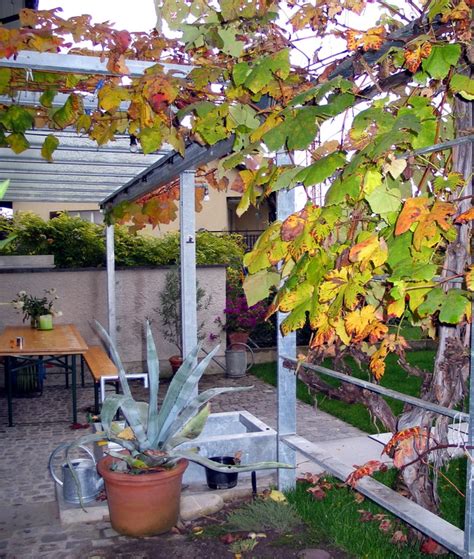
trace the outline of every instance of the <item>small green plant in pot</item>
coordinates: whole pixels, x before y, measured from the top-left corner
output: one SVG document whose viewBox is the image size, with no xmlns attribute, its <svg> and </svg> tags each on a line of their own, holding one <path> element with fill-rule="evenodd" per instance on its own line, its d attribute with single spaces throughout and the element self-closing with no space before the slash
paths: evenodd
<svg viewBox="0 0 474 559">
<path fill-rule="evenodd" d="M 143 536 L 161 533 L 170 530 L 176 523 L 179 511 L 182 476 L 190 460 L 209 468 L 229 472 L 239 472 L 292 467 L 286 464 L 274 462 L 263 462 L 245 465 L 228 466 L 214 462 L 194 451 L 181 449 L 180 445 L 198 437 L 203 429 L 210 411 L 208 401 L 221 393 L 249 390 L 253 387 L 215 388 L 197 394 L 197 384 L 218 348 L 209 353 L 200 363 L 197 359 L 199 345 L 189 354 L 171 382 L 162 404 L 158 408 L 159 378 L 159 362 L 149 323 L 146 328 L 149 383 L 149 403 L 137 401 L 132 396 L 118 352 L 105 330 L 97 323 L 99 331 L 108 344 L 113 358 L 118 368 L 123 394 L 110 394 L 104 401 L 101 413 L 103 432 L 84 436 L 69 445 L 67 455 L 72 448 L 91 442 L 106 440 L 120 444 L 126 450 L 122 452 L 110 451 L 98 464 L 99 473 L 104 477 L 112 527 L 120 533 L 133 536 Z M 118 434 L 113 419 L 120 408 L 128 425 L 122 434 Z"/>
<path fill-rule="evenodd" d="M 176 373 L 183 361 L 182 354 L 182 331 L 181 308 L 181 281 L 179 269 L 174 266 L 170 271 L 166 273 L 165 282 L 163 289 L 159 294 L 160 306 L 153 310 L 159 314 L 163 328 L 162 335 L 165 340 L 177 347 L 179 354 L 172 355 L 169 359 L 173 374 Z M 211 302 L 212 297 L 206 294 L 205 290 L 197 282 L 196 289 L 196 308 L 197 312 L 207 309 Z M 198 340 L 204 340 L 204 322 L 199 322 L 197 329 Z"/>
</svg>

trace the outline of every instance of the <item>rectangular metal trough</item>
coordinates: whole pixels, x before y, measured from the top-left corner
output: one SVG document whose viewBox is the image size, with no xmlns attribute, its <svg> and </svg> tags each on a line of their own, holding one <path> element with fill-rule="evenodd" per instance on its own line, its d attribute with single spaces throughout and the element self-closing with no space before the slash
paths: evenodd
<svg viewBox="0 0 474 559">
<path fill-rule="evenodd" d="M 276 431 L 247 411 L 236 411 L 211 414 L 200 437 L 189 443 L 184 444 L 179 448 L 194 448 L 199 447 L 199 454 L 207 457 L 222 456 L 234 456 L 236 452 L 242 452 L 241 461 L 243 465 L 255 462 L 276 460 Z M 197 464 L 191 462 L 184 475 L 183 482 L 189 484 L 206 483 L 205 468 Z M 250 477 L 250 473 L 239 474 L 239 478 Z M 270 474 L 272 470 L 267 470 L 266 475 Z"/>
<path fill-rule="evenodd" d="M 226 412 L 211 414 L 200 437 L 182 445 L 180 448 L 199 448 L 199 454 L 206 457 L 223 456 L 234 456 L 236 452 L 241 452 L 241 464 L 247 464 L 255 462 L 276 460 L 277 450 L 277 435 L 276 431 L 247 411 Z M 206 484 L 205 467 L 191 462 L 184 475 L 183 484 Z M 94 449 L 95 459 L 100 459 L 106 446 L 100 446 L 96 444 Z M 250 473 L 239 474 L 239 478 L 245 479 L 250 477 Z M 272 474 L 276 470 L 266 470 L 265 475 Z M 117 451 L 118 446 L 112 443 L 110 447 Z M 95 424 L 96 432 L 101 429 L 100 424 Z"/>
</svg>

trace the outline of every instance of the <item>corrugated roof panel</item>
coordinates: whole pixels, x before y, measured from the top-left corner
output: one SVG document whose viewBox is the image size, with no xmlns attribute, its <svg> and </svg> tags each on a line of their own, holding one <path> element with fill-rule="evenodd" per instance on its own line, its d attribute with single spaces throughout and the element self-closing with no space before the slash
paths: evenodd
<svg viewBox="0 0 474 559">
<path fill-rule="evenodd" d="M 146 155 L 140 152 L 131 153 L 129 135 L 121 135 L 114 141 L 100 147 L 87 137 L 82 137 L 71 131 L 37 130 L 26 134 L 31 147 L 20 154 L 15 154 L 10 148 L 0 148 L 0 180 L 11 179 L 7 197 L 11 201 L 61 201 L 98 203 L 158 160 L 168 152 L 164 151 Z M 60 145 L 53 155 L 53 162 L 46 161 L 41 155 L 41 147 L 46 136 L 52 133 L 59 138 Z"/>
</svg>

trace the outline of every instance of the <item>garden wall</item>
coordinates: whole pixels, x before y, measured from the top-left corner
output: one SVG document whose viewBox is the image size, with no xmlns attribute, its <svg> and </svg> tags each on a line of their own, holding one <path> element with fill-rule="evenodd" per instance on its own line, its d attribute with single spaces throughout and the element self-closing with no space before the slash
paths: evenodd
<svg viewBox="0 0 474 559">
<path fill-rule="evenodd" d="M 35 296 L 43 296 L 43 290 L 55 287 L 59 296 L 56 307 L 63 312 L 63 316 L 55 318 L 55 323 L 74 323 L 89 345 L 100 343 L 92 327 L 93 320 L 97 320 L 107 327 L 107 282 L 106 271 L 102 269 L 53 270 L 48 269 L 26 269 L 8 271 L 0 270 L 0 326 L 2 330 L 6 325 L 21 324 L 22 318 L 9 303 L 21 289 Z M 159 305 L 159 294 L 164 284 L 165 276 L 169 268 L 136 268 L 120 269 L 116 271 L 116 294 L 118 341 L 120 352 L 126 369 L 130 371 L 143 371 L 146 355 L 144 338 L 144 327 L 145 319 L 150 318 L 163 373 L 170 371 L 168 357 L 177 353 L 177 348 L 164 340 L 160 334 L 160 319 L 157 309 Z M 199 313 L 198 322 L 204 321 L 205 346 L 208 350 L 217 344 L 218 340 L 212 342 L 208 339 L 210 333 L 221 335 L 221 345 L 219 361 L 224 362 L 225 337 L 214 322 L 218 314 L 222 317 L 225 304 L 225 292 L 226 270 L 224 266 L 206 266 L 197 268 L 197 277 L 200 285 L 212 299 L 208 309 Z M 215 364 L 209 370 L 222 371 Z"/>
</svg>

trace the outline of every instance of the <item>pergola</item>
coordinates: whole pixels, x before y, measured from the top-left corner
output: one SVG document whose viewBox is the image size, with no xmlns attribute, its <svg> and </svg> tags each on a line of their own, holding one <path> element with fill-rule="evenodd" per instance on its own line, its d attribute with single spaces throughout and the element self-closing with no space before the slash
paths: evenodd
<svg viewBox="0 0 474 559">
<path fill-rule="evenodd" d="M 195 262 L 195 211 L 194 207 L 195 169 L 200 165 L 223 156 L 230 151 L 234 139 L 230 138 L 207 148 L 194 143 L 187 144 L 184 156 L 172 151 L 164 154 L 118 189 L 100 198 L 101 207 L 109 210 L 122 201 L 132 201 L 179 177 L 180 190 L 181 268 L 183 316 L 183 353 L 187 353 L 197 340 Z M 319 453 L 316 446 L 296 436 L 296 375 L 284 366 L 284 358 L 296 363 L 296 342 L 295 333 L 283 338 L 278 330 L 278 460 L 295 464 L 296 450 L 299 450 L 334 473 L 341 475 L 341 468 L 332 457 Z M 367 495 L 419 529 L 441 541 L 445 546 L 466 557 L 474 557 L 474 528 L 471 521 L 474 501 L 474 480 L 471 467 L 469 471 L 469 479 L 467 501 L 467 522 L 464 540 L 461 531 L 429 512 L 399 496 L 395 498 L 373 480 L 365 479 L 358 483 L 357 489 Z M 73 71 L 79 73 L 110 74 L 99 58 L 79 56 L 23 53 L 14 61 L 7 59 L 0 60 L 0 66 L 60 71 Z M 115 337 L 114 253 L 113 244 L 113 226 L 107 226 L 107 251 L 109 326 L 110 336 Z M 277 218 L 284 219 L 295 210 L 295 194 L 293 190 L 288 192 L 279 190 L 277 200 Z M 398 393 L 389 394 L 378 386 L 349 377 L 313 366 L 315 371 L 336 376 L 340 379 L 396 398 Z M 279 488 L 288 488 L 295 484 L 295 470 L 279 470 Z M 133 75 L 137 75 L 153 63 L 126 61 Z M 471 384 L 471 408 L 469 416 L 463 413 L 463 418 L 472 420 L 474 413 L 474 388 Z M 412 398 L 410 403 L 423 407 L 431 404 Z M 190 67 L 173 67 L 174 71 L 188 71 Z M 447 408 L 437 407 L 433 411 L 446 412 Z M 473 443 L 473 435 L 470 428 L 469 443 Z M 471 357 L 471 379 L 474 372 Z M 278 325 L 283 320 L 279 314 Z M 74 166 L 74 160 L 67 163 Z M 12 173 L 13 189 L 15 180 Z M 282 154 L 282 164 L 286 154 Z"/>
<path fill-rule="evenodd" d="M 51 173 L 52 164 L 41 160 L 40 153 L 28 149 L 20 159 L 9 151 L 0 152 L 0 168 L 3 178 L 10 178 L 9 198 L 22 200 L 26 189 L 31 200 L 95 201 L 107 210 L 124 201 L 133 201 L 178 178 L 180 185 L 180 255 L 182 300 L 183 354 L 187 354 L 197 343 L 195 226 L 195 169 L 199 166 L 222 157 L 231 151 L 234 138 L 229 138 L 207 148 L 193 142 L 186 145 L 184 156 L 174 151 L 165 151 L 145 156 L 140 163 L 145 163 L 137 174 L 132 171 L 136 170 L 137 154 L 130 154 L 128 137 L 123 137 L 107 147 L 96 149 L 88 139 L 78 138 L 72 131 L 62 133 L 63 149 L 59 151 L 59 166 Z M 21 68 L 28 72 L 32 70 L 110 75 L 105 62 L 98 57 L 63 54 L 42 53 L 23 51 L 14 59 L 0 59 L 0 67 Z M 281 441 L 281 436 L 296 433 L 296 377 L 293 372 L 283 366 L 283 358 L 278 359 L 278 460 L 295 464 L 296 452 Z M 114 229 L 112 225 L 106 228 L 107 250 L 107 282 L 109 317 L 109 334 L 116 340 L 115 280 L 114 251 Z M 280 191 L 277 198 L 277 219 L 284 219 L 295 210 L 295 193 Z M 296 357 L 296 337 L 294 333 L 283 338 L 278 330 L 278 354 Z M 294 487 L 296 470 L 278 470 L 279 488 Z M 153 62 L 126 60 L 131 77 L 140 76 Z M 91 173 L 91 168 L 97 166 L 112 172 L 112 180 L 102 181 Z M 185 75 L 191 70 L 189 66 L 164 64 L 165 70 Z M 22 91 L 22 100 L 33 106 L 38 102 L 38 95 Z M 42 132 L 32 132 L 31 137 L 33 148 L 40 145 Z M 85 110 L 95 108 L 96 100 L 85 98 Z M 65 102 L 66 96 L 59 94 L 54 98 L 58 106 Z M 0 102 L 11 104 L 15 100 L 2 96 Z M 111 192 L 110 187 L 118 182 L 124 185 Z M 65 180 L 58 180 L 58 175 L 69 180 L 69 187 L 65 188 Z M 16 174 L 20 162 L 22 173 Z M 283 318 L 278 315 L 278 325 Z"/>
</svg>

